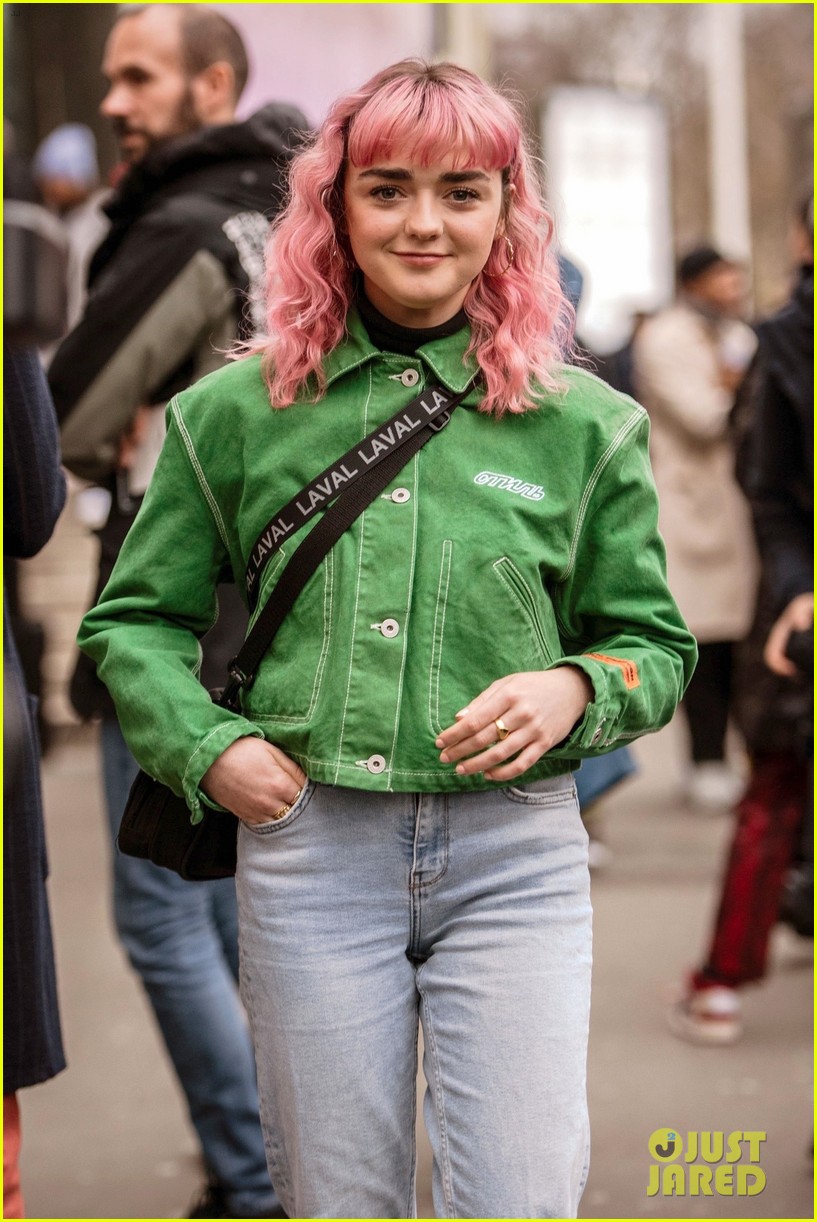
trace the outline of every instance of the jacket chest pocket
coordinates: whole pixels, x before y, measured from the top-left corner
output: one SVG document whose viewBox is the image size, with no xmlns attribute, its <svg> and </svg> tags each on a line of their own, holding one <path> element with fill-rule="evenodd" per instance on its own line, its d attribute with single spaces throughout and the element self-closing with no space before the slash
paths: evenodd
<svg viewBox="0 0 817 1222">
<path fill-rule="evenodd" d="M 243 702 L 243 712 L 258 724 L 302 725 L 311 720 L 319 699 L 331 643 L 334 590 L 334 558 L 331 550 L 303 588 L 276 635 Z M 276 599 L 274 586 L 288 559 L 283 549 L 265 573 L 256 609 L 250 624 L 252 628 L 268 598 Z"/>
</svg>

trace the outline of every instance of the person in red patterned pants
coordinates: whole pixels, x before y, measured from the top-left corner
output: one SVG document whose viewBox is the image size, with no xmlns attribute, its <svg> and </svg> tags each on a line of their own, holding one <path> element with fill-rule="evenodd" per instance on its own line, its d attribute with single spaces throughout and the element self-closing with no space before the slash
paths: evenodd
<svg viewBox="0 0 817 1222">
<path fill-rule="evenodd" d="M 731 1043 L 741 1035 L 739 988 L 764 977 L 771 931 L 785 905 L 785 884 L 792 863 L 811 857 L 811 766 L 813 754 L 813 701 L 809 680 L 813 667 L 813 199 L 810 195 L 799 213 L 800 273 L 789 305 L 759 327 L 759 352 L 738 398 L 734 417 L 738 438 L 738 478 L 750 501 L 763 567 L 763 580 L 753 629 L 744 652 L 744 699 L 738 702 L 742 730 L 751 750 L 752 764 L 747 791 L 738 804 L 735 832 L 727 862 L 711 943 L 704 964 L 691 974 L 667 1015 L 673 1033 L 698 1043 Z M 813 926 L 793 914 L 787 918 L 801 934 L 813 933 Z M 804 891 L 813 898 L 813 877 L 803 865 Z"/>
</svg>

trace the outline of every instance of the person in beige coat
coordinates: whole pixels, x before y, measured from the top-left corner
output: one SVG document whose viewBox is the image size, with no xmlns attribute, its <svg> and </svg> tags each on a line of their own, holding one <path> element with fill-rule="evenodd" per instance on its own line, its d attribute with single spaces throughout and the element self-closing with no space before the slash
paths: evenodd
<svg viewBox="0 0 817 1222">
<path fill-rule="evenodd" d="M 696 805 L 714 807 L 731 804 L 739 798 L 741 782 L 725 764 L 725 741 L 730 701 L 733 646 L 747 634 L 753 613 L 757 578 L 757 561 L 748 506 L 734 476 L 734 453 L 729 433 L 729 417 L 735 392 L 757 345 L 753 331 L 740 318 L 747 290 L 744 270 L 711 247 L 697 247 L 679 262 L 679 300 L 645 322 L 634 343 L 634 380 L 637 394 L 651 417 L 651 453 L 660 502 L 660 528 L 666 543 L 669 585 L 699 645 L 699 664 L 683 702 L 690 730 L 692 763 L 687 794 Z"/>
</svg>

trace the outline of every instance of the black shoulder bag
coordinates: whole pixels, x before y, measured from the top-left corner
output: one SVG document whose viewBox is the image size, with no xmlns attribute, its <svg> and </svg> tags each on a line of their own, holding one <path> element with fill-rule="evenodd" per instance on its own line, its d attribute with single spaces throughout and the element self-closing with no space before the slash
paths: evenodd
<svg viewBox="0 0 817 1222">
<path fill-rule="evenodd" d="M 429 439 L 447 425 L 453 409 L 466 397 L 474 382 L 456 396 L 437 386 L 428 389 L 307 485 L 270 522 L 252 548 L 246 578 L 251 607 L 257 602 L 260 574 L 276 550 L 310 518 L 331 502 L 323 517 L 293 553 L 236 658 L 230 664 L 227 684 L 215 702 L 231 711 L 240 712 L 239 691 L 250 686 L 263 657 L 303 587 L 337 540 Z M 236 868 L 237 819 L 234 815 L 207 808 L 200 823 L 192 824 L 186 800 L 141 770 L 130 789 L 118 836 L 118 848 L 127 855 L 143 858 L 174 871 L 187 880 L 205 880 L 233 876 Z"/>
</svg>

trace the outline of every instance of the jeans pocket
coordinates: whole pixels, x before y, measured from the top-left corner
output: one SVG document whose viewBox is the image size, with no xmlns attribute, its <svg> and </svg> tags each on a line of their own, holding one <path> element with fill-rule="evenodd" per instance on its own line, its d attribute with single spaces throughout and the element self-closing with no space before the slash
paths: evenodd
<svg viewBox="0 0 817 1222">
<path fill-rule="evenodd" d="M 299 818 L 309 803 L 316 787 L 316 782 L 308 779 L 296 800 L 285 815 L 277 819 L 255 824 L 242 820 L 240 825 L 254 835 L 263 836 L 273 834 L 290 826 Z"/>
</svg>

